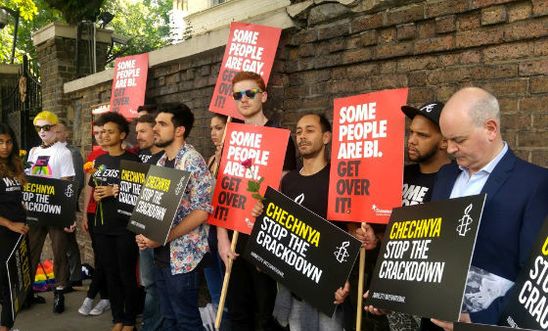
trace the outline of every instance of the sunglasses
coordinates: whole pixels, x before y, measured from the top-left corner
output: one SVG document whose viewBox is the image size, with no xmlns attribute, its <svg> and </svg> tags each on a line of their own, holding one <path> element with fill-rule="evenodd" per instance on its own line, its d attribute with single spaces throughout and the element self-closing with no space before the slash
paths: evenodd
<svg viewBox="0 0 548 331">
<path fill-rule="evenodd" d="M 238 101 L 242 99 L 244 95 L 245 94 L 247 98 L 252 99 L 256 96 L 257 93 L 262 93 L 263 91 L 257 88 L 252 88 L 254 89 L 243 90 L 238 92 L 234 92 L 233 95 L 234 100 Z"/>
<path fill-rule="evenodd" d="M 34 126 L 36 131 L 39 132 L 42 130 L 46 131 L 44 132 L 49 132 L 54 125 L 47 124 L 47 125 L 40 126 L 36 125 Z"/>
</svg>

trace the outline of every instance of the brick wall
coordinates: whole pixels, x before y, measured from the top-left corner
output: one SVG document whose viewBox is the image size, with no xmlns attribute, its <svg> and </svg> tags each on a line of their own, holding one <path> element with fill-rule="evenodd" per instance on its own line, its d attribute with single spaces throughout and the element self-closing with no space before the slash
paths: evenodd
<svg viewBox="0 0 548 331">
<path fill-rule="evenodd" d="M 459 88 L 472 85 L 482 87 L 492 92 L 500 101 L 502 112 L 502 132 L 511 147 L 522 158 L 543 166 L 548 166 L 548 25 L 548 3 L 543 0 L 445 0 L 441 1 L 373 1 L 381 10 L 364 6 L 347 7 L 339 4 L 327 3 L 310 7 L 295 18 L 301 27 L 283 31 L 269 86 L 269 100 L 265 107 L 268 115 L 282 121 L 285 126 L 293 129 L 296 121 L 303 112 L 325 112 L 331 117 L 333 99 L 383 89 L 409 87 L 409 103 L 417 106 L 431 100 L 445 101 Z M 196 114 L 196 124 L 189 141 L 206 156 L 212 153 L 208 128 L 210 114 L 207 110 L 225 48 L 218 48 L 210 51 L 150 69 L 147 90 L 148 102 L 164 102 L 181 101 L 187 103 Z M 110 97 L 110 82 L 67 95 L 76 114 L 81 114 L 81 138 L 78 142 L 87 153 L 91 141 L 89 109 L 92 105 L 108 101 Z"/>
<path fill-rule="evenodd" d="M 280 102 L 276 105 L 285 111 L 285 124 L 291 126 L 302 112 L 330 110 L 334 98 L 388 88 L 409 87 L 409 103 L 417 105 L 433 99 L 444 101 L 459 88 L 472 85 L 485 88 L 498 97 L 501 105 L 503 135 L 510 145 L 522 158 L 544 166 L 548 165 L 548 139 L 547 120 L 548 110 L 545 105 L 548 99 L 548 3 L 544 1 L 477 0 L 469 1 L 456 0 L 452 1 L 422 1 L 381 11 L 348 15 L 297 31 L 285 31 L 278 58 L 283 59 L 277 65 L 273 89 Z"/>
</svg>

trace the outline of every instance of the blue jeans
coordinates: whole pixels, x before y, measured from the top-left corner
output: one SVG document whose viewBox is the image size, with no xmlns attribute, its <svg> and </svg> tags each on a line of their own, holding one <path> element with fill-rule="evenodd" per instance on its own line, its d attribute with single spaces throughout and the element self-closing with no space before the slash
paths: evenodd
<svg viewBox="0 0 548 331">
<path fill-rule="evenodd" d="M 209 245 L 210 249 L 211 262 L 208 266 L 204 268 L 204 274 L 206 279 L 207 285 L 211 298 L 213 304 L 217 307 L 219 303 L 222 287 L 224 276 L 224 265 L 218 253 L 218 249 L 216 231 L 216 227 L 210 225 L 208 240 Z"/>
<path fill-rule="evenodd" d="M 198 307 L 198 296 L 200 275 L 196 269 L 188 273 L 172 275 L 169 267 L 161 268 L 155 266 L 154 270 L 156 283 L 160 300 L 160 307 L 163 318 L 162 330 L 169 331 L 199 331 L 204 330 Z"/>
<path fill-rule="evenodd" d="M 143 322 L 142 331 L 155 331 L 160 330 L 163 320 L 158 303 L 159 301 L 157 287 L 154 278 L 154 253 L 153 249 L 148 249 L 140 251 L 140 270 L 141 282 L 144 287 L 146 292 L 143 313 Z"/>
</svg>

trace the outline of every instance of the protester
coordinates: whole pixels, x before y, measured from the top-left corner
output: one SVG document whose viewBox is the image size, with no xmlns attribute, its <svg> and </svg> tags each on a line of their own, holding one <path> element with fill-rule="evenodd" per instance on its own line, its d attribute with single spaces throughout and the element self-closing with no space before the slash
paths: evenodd
<svg viewBox="0 0 548 331">
<path fill-rule="evenodd" d="M 25 209 L 22 203 L 22 186 L 25 182 L 25 178 L 22 161 L 19 157 L 19 150 L 14 132 L 8 125 L 0 122 L 0 237 L 0 299 L 2 303 L 0 318 L 0 331 L 8 331 L 14 326 L 14 321 L 12 317 L 10 304 L 11 300 L 6 266 L 6 262 L 10 253 L 15 246 L 20 235 L 25 235 L 29 230 L 26 220 Z"/>
<path fill-rule="evenodd" d="M 118 213 L 117 199 L 115 195 L 114 186 L 120 183 L 120 164 L 122 160 L 139 162 L 139 157 L 122 149 L 122 143 L 129 132 L 129 125 L 127 121 L 121 114 L 111 112 L 101 115 L 100 120 L 103 124 L 103 128 L 101 137 L 104 146 L 108 153 L 98 156 L 95 161 L 95 167 L 96 171 L 87 184 L 95 188 L 94 197 L 97 203 L 93 229 L 95 236 L 97 252 L 105 271 L 114 325 L 112 331 L 131 331 L 135 328 L 138 300 L 138 293 L 136 275 L 138 252 L 134 239 L 134 234 L 126 229 L 129 218 Z"/>
<path fill-rule="evenodd" d="M 187 187 L 182 199 L 167 240 L 168 244 L 164 246 L 151 240 L 143 235 L 137 235 L 135 239 L 140 249 L 154 248 L 155 268 L 154 266 L 155 278 L 160 299 L 160 308 L 164 321 L 161 330 L 204 330 L 198 307 L 198 295 L 200 275 L 203 265 L 203 258 L 208 250 L 207 236 L 208 228 L 207 222 L 208 214 L 212 212 L 211 200 L 212 188 L 212 178 L 202 157 L 186 140 L 193 126 L 194 116 L 190 109 L 184 104 L 176 103 L 159 105 L 154 129 L 155 145 L 164 149 L 165 152 L 156 165 L 188 171 L 191 173 Z"/>
<path fill-rule="evenodd" d="M 456 164 L 445 165 L 439 172 L 431 200 L 446 199 L 485 193 L 487 197 L 477 238 L 468 278 L 460 321 L 488 324 L 495 324 L 499 322 L 504 304 L 517 277 L 527 263 L 534 243 L 548 211 L 548 170 L 526 162 L 516 157 L 502 137 L 499 105 L 497 99 L 487 91 L 473 86 L 459 90 L 451 97 L 443 109 L 440 119 L 441 130 L 448 143 L 447 152 L 456 158 Z M 447 330 L 452 330 L 454 324 L 433 319 L 434 323 Z"/>
<path fill-rule="evenodd" d="M 144 114 L 137 118 L 136 123 L 136 138 L 139 148 L 139 153 L 138 155 L 142 163 L 153 164 L 154 166 L 164 153 L 162 148 L 154 145 L 154 135 L 153 128 L 155 125 L 155 115 L 149 114 Z"/>
<path fill-rule="evenodd" d="M 108 293 L 108 289 L 104 267 L 97 250 L 94 226 L 95 220 L 96 203 L 93 194 L 94 189 L 86 183 L 90 182 L 91 174 L 86 172 L 85 176 L 84 201 L 84 207 L 85 213 L 83 213 L 82 226 L 83 231 L 88 232 L 90 236 L 92 248 L 94 255 L 94 270 L 89 288 L 84 301 L 78 311 L 81 314 L 85 316 L 89 315 L 93 316 L 97 316 L 102 314 L 110 309 L 110 303 Z M 92 126 L 94 143 L 92 143 L 93 149 L 86 159 L 86 164 L 93 165 L 96 158 L 100 155 L 106 154 L 105 148 L 102 138 L 103 123 L 98 120 L 94 122 Z M 94 300 L 98 293 L 100 296 L 100 301 L 93 307 Z M 92 165 L 88 170 L 94 169 Z"/>
<path fill-rule="evenodd" d="M 158 290 L 154 278 L 154 253 L 153 249 L 145 249 L 139 251 L 139 267 L 141 280 L 141 284 L 145 287 L 145 292 L 146 290 L 142 321 L 142 331 L 149 331 L 160 330 L 163 319 L 160 311 Z M 138 155 L 143 163 L 155 165 L 162 155 L 164 154 L 163 149 L 154 145 L 154 134 L 153 129 L 155 125 L 155 120 L 154 116 L 148 113 L 144 113 L 137 118 L 136 131 L 137 135 L 136 139 L 140 150 Z"/>
<path fill-rule="evenodd" d="M 405 166 L 402 199 L 402 206 L 421 204 L 430 201 L 437 173 L 442 166 L 451 162 L 447 153 L 447 141 L 443 138 L 439 125 L 439 120 L 444 104 L 440 102 L 435 101 L 424 104 L 419 108 L 408 106 L 402 106 L 402 110 L 411 121 L 407 143 L 408 159 L 415 163 Z M 422 325 L 422 329 L 437 329 L 428 319 L 397 312 L 393 312 L 387 315 L 391 330 L 396 331 L 412 330 L 417 329 Z M 368 307 L 372 314 L 375 307 Z"/>
<path fill-rule="evenodd" d="M 208 237 L 211 258 L 208 265 L 204 269 L 204 273 L 213 306 L 216 313 L 220 299 L 224 275 L 224 270 L 222 262 L 218 252 L 217 235 L 217 228 L 210 225 Z M 220 163 L 223 144 L 223 137 L 227 123 L 227 116 L 219 114 L 215 114 L 211 119 L 210 124 L 210 136 L 215 148 L 215 153 L 209 159 L 207 164 L 210 171 L 215 178 Z M 221 326 L 223 331 L 230 330 L 230 320 L 228 311 L 224 311 Z"/>
<path fill-rule="evenodd" d="M 236 330 L 272 330 L 278 327 L 272 316 L 276 294 L 276 282 L 270 277 L 256 269 L 254 265 L 242 259 L 235 259 L 238 255 L 236 252 L 243 252 L 249 236 L 244 234 L 240 234 L 235 252 L 231 250 L 231 243 L 226 229 L 218 227 L 217 234 L 219 254 L 226 267 L 229 258 L 234 259 L 228 293 L 228 304 L 232 327 Z M 276 127 L 278 126 L 264 115 L 263 106 L 267 99 L 264 81 L 260 75 L 252 72 L 240 72 L 232 79 L 233 95 L 238 112 L 244 117 L 245 124 L 259 126 Z M 291 139 L 288 142 L 283 169 L 285 173 L 296 168 L 295 148 Z"/>
<path fill-rule="evenodd" d="M 84 186 L 84 182 L 83 159 L 79 149 L 68 143 L 69 133 L 66 123 L 60 120 L 55 127 L 58 142 L 64 144 L 71 153 L 72 157 L 73 165 L 75 172 L 75 176 L 73 180 L 78 184 L 78 191 L 77 196 L 79 197 Z M 76 238 L 76 231 L 67 234 L 68 241 L 67 244 L 67 259 L 69 267 L 69 281 L 70 281 L 68 289 L 72 289 L 72 286 L 82 286 L 81 271 L 81 260 L 79 247 Z"/>
<path fill-rule="evenodd" d="M 409 160 L 416 163 L 405 166 L 404 171 L 404 180 L 402 198 L 402 206 L 412 205 L 419 204 L 430 201 L 435 180 L 436 175 L 441 167 L 450 162 L 447 152 L 447 142 L 442 135 L 439 126 L 439 118 L 444 105 L 440 102 L 431 102 L 425 104 L 419 108 L 415 108 L 410 106 L 403 106 L 402 110 L 411 120 L 407 145 L 407 151 Z"/>
<path fill-rule="evenodd" d="M 47 111 L 42 111 L 36 115 L 33 121 L 36 130 L 42 142 L 40 146 L 32 148 L 28 154 L 27 161 L 32 165 L 25 170 L 28 175 L 39 176 L 60 179 L 71 180 L 75 175 L 75 171 L 73 165 L 71 152 L 61 143 L 57 141 L 56 133 L 54 129 L 58 122 L 58 117 L 54 113 Z M 30 229 L 29 234 L 30 261 L 33 277 L 39 262 L 42 249 L 47 233 L 52 241 L 52 246 L 54 258 L 54 272 L 57 285 L 55 291 L 53 309 L 54 313 L 62 313 L 65 308 L 63 291 L 69 286 L 69 271 L 66 253 L 68 238 L 66 231 L 70 232 L 74 231 L 75 223 L 69 228 L 50 226 L 33 225 Z"/>
<path fill-rule="evenodd" d="M 296 132 L 297 148 L 304 164 L 300 170 L 291 170 L 282 180 L 280 190 L 283 194 L 292 199 L 324 218 L 327 218 L 327 207 L 330 172 L 330 164 L 327 158 L 327 146 L 331 140 L 331 125 L 324 115 L 309 114 L 301 117 L 297 123 Z M 274 315 L 282 326 L 288 326 L 291 331 L 311 330 L 328 331 L 343 330 L 344 314 L 342 308 L 338 306 L 333 316 L 326 316 L 311 305 L 295 295 L 282 285 L 278 284 L 278 291 L 275 304 Z M 347 282 L 334 293 L 334 303 L 338 305 L 342 304 L 350 292 L 350 284 Z M 262 213 L 263 205 L 259 201 L 253 209 L 253 216 L 257 217 Z M 335 222 L 337 226 L 344 227 L 345 223 Z"/>
</svg>

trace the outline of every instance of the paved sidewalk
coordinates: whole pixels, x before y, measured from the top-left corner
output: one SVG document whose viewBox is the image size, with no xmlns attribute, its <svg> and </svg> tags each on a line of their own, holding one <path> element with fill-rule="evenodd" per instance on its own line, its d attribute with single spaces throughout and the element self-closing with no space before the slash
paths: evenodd
<svg viewBox="0 0 548 331">
<path fill-rule="evenodd" d="M 94 331 L 110 330 L 112 326 L 112 316 L 110 310 L 99 316 L 82 316 L 77 311 L 83 301 L 87 291 L 87 285 L 71 293 L 65 294 L 65 312 L 61 314 L 55 314 L 52 312 L 53 300 L 53 292 L 40 293 L 46 300 L 46 304 L 35 304 L 30 309 L 21 311 L 17 317 L 14 328 L 23 331 Z"/>
</svg>

